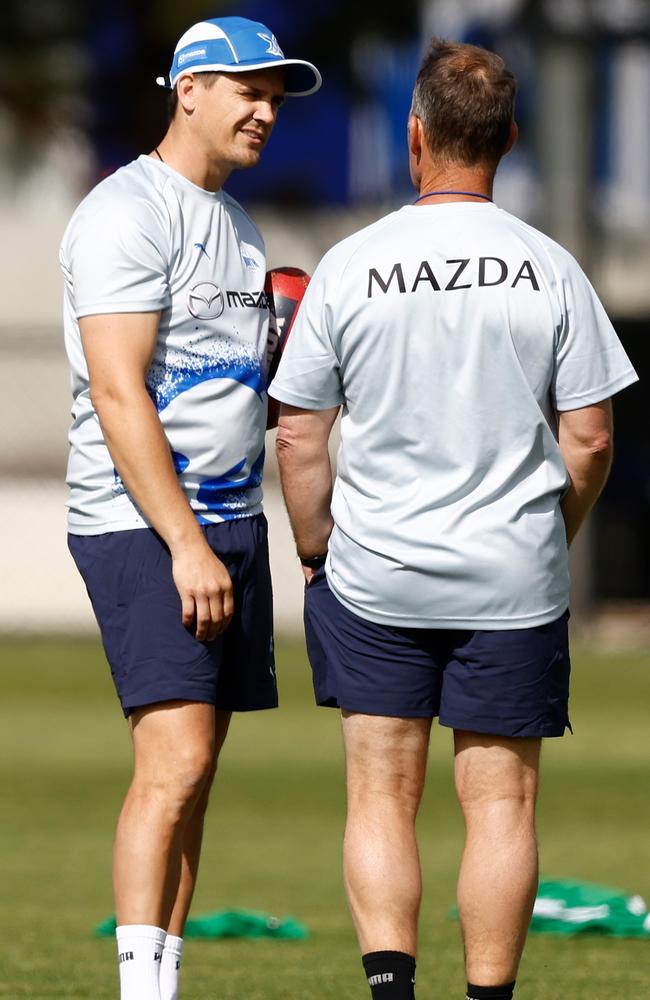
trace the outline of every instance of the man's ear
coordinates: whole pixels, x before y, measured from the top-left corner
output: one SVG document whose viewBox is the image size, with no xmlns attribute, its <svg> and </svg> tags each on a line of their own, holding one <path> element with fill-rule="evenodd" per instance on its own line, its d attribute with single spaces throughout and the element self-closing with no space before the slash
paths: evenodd
<svg viewBox="0 0 650 1000">
<path fill-rule="evenodd" d="M 504 157 L 508 153 L 509 153 L 515 144 L 518 138 L 518 126 L 514 118 L 511 124 L 510 134 L 503 153 Z"/>
<path fill-rule="evenodd" d="M 422 152 L 422 145 L 423 139 L 422 124 L 419 118 L 411 113 L 409 116 L 407 124 L 407 133 L 409 153 L 418 166 L 420 163 Z"/>
<path fill-rule="evenodd" d="M 195 110 L 197 101 L 197 83 L 193 74 L 189 73 L 184 75 L 178 80 L 176 85 L 179 105 L 180 104 L 186 113 L 190 114 Z"/>
</svg>

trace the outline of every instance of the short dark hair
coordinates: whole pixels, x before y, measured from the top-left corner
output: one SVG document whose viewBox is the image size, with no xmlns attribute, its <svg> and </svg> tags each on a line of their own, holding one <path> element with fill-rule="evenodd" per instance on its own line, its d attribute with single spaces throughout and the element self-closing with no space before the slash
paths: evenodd
<svg viewBox="0 0 650 1000">
<path fill-rule="evenodd" d="M 168 120 L 170 124 L 174 121 L 178 107 L 178 99 L 177 86 L 175 85 L 169 93 L 167 106 Z M 219 72 L 210 71 L 194 74 L 200 78 L 201 83 L 208 89 L 213 86 L 216 79 L 219 75 Z"/>
<path fill-rule="evenodd" d="M 469 165 L 485 163 L 495 167 L 506 149 L 513 119 L 516 90 L 516 81 L 499 55 L 477 46 L 441 40 L 434 37 L 421 65 L 415 85 L 411 111 L 422 123 L 425 139 L 430 151 L 437 159 Z"/>
</svg>

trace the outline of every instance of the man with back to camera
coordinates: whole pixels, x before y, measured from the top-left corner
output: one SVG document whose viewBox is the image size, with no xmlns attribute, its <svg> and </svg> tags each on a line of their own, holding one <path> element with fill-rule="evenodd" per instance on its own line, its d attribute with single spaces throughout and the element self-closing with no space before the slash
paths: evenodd
<svg viewBox="0 0 650 1000">
<path fill-rule="evenodd" d="M 325 256 L 311 281 L 269 394 L 283 403 L 277 445 L 285 497 L 306 579 L 305 624 L 317 702 L 341 707 L 347 767 L 348 811 L 344 847 L 345 883 L 373 1000 L 413 1000 L 421 881 L 414 825 L 423 787 L 432 717 L 454 730 L 456 787 L 467 830 L 458 888 L 468 984 L 467 1000 L 511 1000 L 539 878 L 534 819 L 541 737 L 562 735 L 568 724 L 568 547 L 607 479 L 611 460 L 612 396 L 637 378 L 597 297 L 575 260 L 556 243 L 492 204 L 496 166 L 515 141 L 515 81 L 498 56 L 480 48 L 434 39 L 418 73 L 408 125 L 410 168 L 418 199 L 342 242 Z M 342 405 L 341 444 L 333 489 L 327 448 L 329 432 Z"/>
<path fill-rule="evenodd" d="M 311 63 L 285 58 L 272 32 L 263 24 L 234 16 L 197 23 L 178 40 L 167 85 L 172 89 L 170 126 L 161 144 L 100 183 L 77 208 L 62 242 L 61 262 L 65 278 L 65 337 L 72 368 L 74 402 L 69 469 L 69 545 L 90 595 L 121 704 L 132 729 L 135 773 L 118 822 L 114 856 L 114 883 L 122 1000 L 176 1000 L 183 930 L 195 883 L 207 797 L 232 712 L 277 706 L 267 539 L 261 488 L 266 410 L 268 304 L 263 290 L 266 266 L 263 240 L 249 216 L 221 188 L 232 170 L 257 165 L 284 97 L 313 94 L 320 86 L 321 76 Z"/>
</svg>

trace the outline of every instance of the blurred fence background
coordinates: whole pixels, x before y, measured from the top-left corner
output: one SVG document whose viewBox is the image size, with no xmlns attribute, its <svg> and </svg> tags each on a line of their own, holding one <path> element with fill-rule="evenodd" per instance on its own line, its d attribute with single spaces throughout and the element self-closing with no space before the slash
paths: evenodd
<svg viewBox="0 0 650 1000">
<path fill-rule="evenodd" d="M 575 555 L 575 607 L 595 638 L 605 619 L 616 642 L 650 642 L 650 446 L 643 402 L 650 365 L 647 331 L 650 312 L 650 5 L 644 0 L 412 0 L 345 3 L 341 0 L 220 2 L 151 0 L 6 0 L 0 9 L 0 424 L 0 549 L 2 556 L 0 631 L 74 631 L 92 627 L 88 601 L 65 548 L 65 460 L 70 397 L 60 318 L 61 301 L 58 244 L 70 214 L 84 193 L 106 174 L 158 143 L 166 124 L 165 96 L 153 80 L 167 71 L 177 37 L 196 19 L 234 14 L 262 20 L 276 33 L 285 52 L 313 60 L 322 69 L 325 85 L 315 99 L 288 101 L 259 168 L 233 175 L 227 189 L 244 203 L 264 232 L 270 265 L 292 264 L 311 271 L 324 251 L 340 238 L 413 197 L 406 167 L 405 124 L 418 62 L 431 34 L 487 45 L 501 53 L 519 80 L 519 145 L 503 163 L 495 192 L 498 203 L 564 243 L 579 258 L 598 290 L 643 381 L 616 401 L 616 458 L 611 480 Z M 267 498 L 280 629 L 297 630 L 300 624 L 301 584 L 271 456 L 268 465 Z"/>
</svg>

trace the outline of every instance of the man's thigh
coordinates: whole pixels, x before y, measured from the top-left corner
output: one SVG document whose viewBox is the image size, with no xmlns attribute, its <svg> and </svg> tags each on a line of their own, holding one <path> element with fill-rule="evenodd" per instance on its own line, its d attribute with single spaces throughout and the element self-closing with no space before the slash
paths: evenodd
<svg viewBox="0 0 650 1000">
<path fill-rule="evenodd" d="M 371 799 L 376 795 L 383 794 L 391 796 L 400 801 L 412 801 L 417 810 L 424 782 L 431 723 L 431 718 L 398 718 L 342 712 L 342 725 L 346 758 L 348 797 L 351 806 L 356 798 Z"/>
<path fill-rule="evenodd" d="M 341 604 L 329 588 L 324 570 L 319 570 L 305 591 L 305 628 L 308 652 L 313 674 L 315 695 L 318 704 L 333 707 L 339 707 L 352 713 L 408 719 L 413 718 L 429 719 L 438 714 L 442 670 L 431 642 L 431 633 L 421 629 L 399 629 L 362 619 Z"/>
<path fill-rule="evenodd" d="M 170 552 L 156 533 L 147 528 L 92 536 L 69 536 L 69 547 L 86 584 L 101 631 L 103 644 L 125 716 L 137 708 L 168 701 L 206 702 L 228 711 L 235 709 L 274 707 L 277 703 L 277 692 L 272 664 L 270 579 L 258 567 L 269 562 L 264 544 L 266 530 L 244 522 L 259 520 L 254 518 L 211 526 L 205 531 L 210 545 L 223 561 L 233 579 L 235 595 L 235 617 L 226 633 L 207 643 L 196 640 L 192 629 L 183 627 L 180 598 L 173 581 Z M 242 637 L 253 628 L 249 620 L 243 627 L 243 594 L 247 594 L 245 615 L 250 619 L 250 575 L 254 577 L 252 589 L 256 591 L 265 642 L 251 641 L 247 646 Z M 237 704 L 230 703 L 219 690 L 221 676 L 241 658 L 244 677 L 237 692 Z M 263 662 L 248 662 L 256 652 Z M 259 540 L 260 552 L 253 551 Z"/>
<path fill-rule="evenodd" d="M 449 633 L 450 639 L 448 658 L 444 670 L 440 707 L 440 723 L 453 729 L 519 739 L 561 736 L 570 725 L 568 711 L 570 664 L 568 641 L 568 612 L 554 622 L 527 629 Z"/>
<path fill-rule="evenodd" d="M 278 702 L 273 633 L 273 600 L 268 545 L 268 527 L 264 514 L 208 527 L 205 535 L 216 554 L 225 562 L 233 581 L 235 612 L 231 623 L 223 636 L 222 656 L 217 681 L 215 705 L 219 708 L 229 711 L 247 711 L 277 707 Z"/>
<path fill-rule="evenodd" d="M 147 706 L 134 710 L 129 718 L 134 748 L 136 771 L 139 777 L 152 783 L 160 780 L 161 766 L 164 772 L 171 761 L 178 772 L 195 769 L 200 773 L 210 774 L 217 751 L 217 722 L 214 706 L 205 703 L 197 702 L 170 701 Z M 225 728 L 219 718 L 220 729 Z"/>
</svg>

